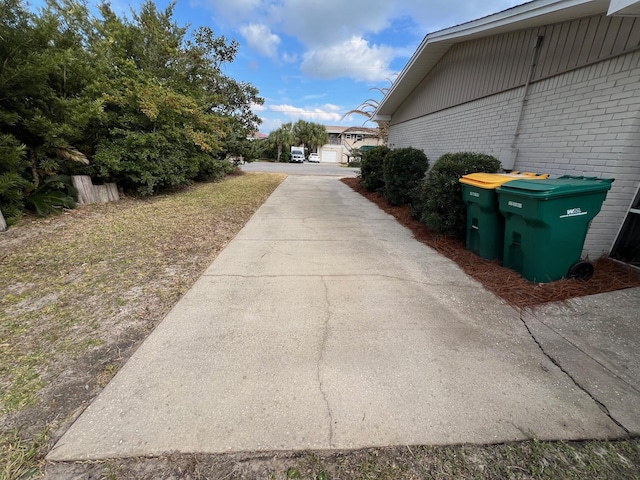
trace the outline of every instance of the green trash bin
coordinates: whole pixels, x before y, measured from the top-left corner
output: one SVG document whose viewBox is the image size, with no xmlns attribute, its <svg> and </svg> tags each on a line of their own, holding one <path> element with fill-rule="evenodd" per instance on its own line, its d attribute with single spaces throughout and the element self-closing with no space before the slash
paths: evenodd
<svg viewBox="0 0 640 480">
<path fill-rule="evenodd" d="M 490 260 L 501 260 L 503 255 L 504 219 L 499 210 L 496 188 L 508 182 L 518 179 L 541 179 L 548 178 L 548 174 L 540 175 L 528 172 L 514 172 L 507 174 L 485 173 L 480 172 L 465 175 L 460 178 L 463 200 L 467 208 L 466 239 L 466 249 L 473 252 L 482 258 Z"/>
<path fill-rule="evenodd" d="M 581 177 L 565 176 L 555 179 L 549 179 L 536 181 L 516 180 L 497 188 L 500 211 L 505 218 L 505 228 L 503 265 L 513 269 L 532 282 L 546 282 L 558 280 L 565 277 L 590 278 L 594 268 L 590 263 L 581 261 L 581 255 L 586 235 L 591 221 L 599 212 L 614 179 L 602 179 L 594 177 Z"/>
</svg>

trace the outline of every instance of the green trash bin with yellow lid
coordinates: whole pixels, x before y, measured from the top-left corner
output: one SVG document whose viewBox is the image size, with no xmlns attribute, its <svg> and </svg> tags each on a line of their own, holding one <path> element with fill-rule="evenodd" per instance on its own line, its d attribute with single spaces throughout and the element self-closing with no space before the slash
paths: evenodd
<svg viewBox="0 0 640 480">
<path fill-rule="evenodd" d="M 519 179 L 542 179 L 547 178 L 548 174 L 541 175 L 529 172 L 493 173 L 478 172 L 465 175 L 459 179 L 462 189 L 463 200 L 467 208 L 466 233 L 466 248 L 483 258 L 490 260 L 501 260 L 503 255 L 504 219 L 499 210 L 496 188 L 508 182 Z"/>
<path fill-rule="evenodd" d="M 581 259 L 585 238 L 592 219 L 598 214 L 614 179 L 590 177 L 564 176 L 559 178 L 538 181 L 516 180 L 498 187 L 497 191 L 500 211 L 505 218 L 505 236 L 504 240 L 503 265 L 513 269 L 532 282 L 542 283 L 558 280 L 565 277 L 587 279 L 593 274 L 593 265 Z"/>
</svg>

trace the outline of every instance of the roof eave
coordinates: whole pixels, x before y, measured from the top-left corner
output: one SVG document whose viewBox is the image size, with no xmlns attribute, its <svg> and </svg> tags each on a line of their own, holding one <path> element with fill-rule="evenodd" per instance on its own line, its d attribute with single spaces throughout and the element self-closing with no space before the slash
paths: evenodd
<svg viewBox="0 0 640 480">
<path fill-rule="evenodd" d="M 560 22 L 573 18 L 577 18 L 607 12 L 610 0 L 534 0 L 534 1 L 485 17 L 427 35 L 378 106 L 374 113 L 374 120 L 390 117 L 397 109 L 405 98 L 415 89 L 425 76 L 438 62 L 454 44 L 498 34 Z"/>
</svg>

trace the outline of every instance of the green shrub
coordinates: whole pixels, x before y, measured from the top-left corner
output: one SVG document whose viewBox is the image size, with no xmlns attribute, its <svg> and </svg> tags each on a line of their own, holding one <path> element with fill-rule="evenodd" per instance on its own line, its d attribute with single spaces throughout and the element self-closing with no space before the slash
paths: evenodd
<svg viewBox="0 0 640 480">
<path fill-rule="evenodd" d="M 29 163 L 26 158 L 25 146 L 20 144 L 12 135 L 4 134 L 0 134 L 0 209 L 8 225 L 14 224 L 21 218 L 25 205 L 24 197 L 26 189 L 33 184 L 25 178 L 28 173 Z"/>
<path fill-rule="evenodd" d="M 416 191 L 416 199 L 412 207 L 412 214 L 434 232 L 457 238 L 464 239 L 466 227 L 466 208 L 463 201 L 459 179 L 464 175 L 477 172 L 496 173 L 500 167 L 500 163 L 495 157 L 481 153 L 465 152 L 458 153 L 447 153 L 438 159 L 424 181 Z"/>
<path fill-rule="evenodd" d="M 93 162 L 98 178 L 106 181 L 117 180 L 118 184 L 127 192 L 132 191 L 142 195 L 152 195 L 161 190 L 170 187 L 190 184 L 201 172 L 202 155 L 206 155 L 199 148 L 194 146 L 178 133 L 170 131 L 140 132 L 117 129 L 112 132 L 111 138 L 106 138 L 99 143 Z"/>
<path fill-rule="evenodd" d="M 77 190 L 73 187 L 71 178 L 70 176 L 57 174 L 44 179 L 37 189 L 31 192 L 25 199 L 28 208 L 35 212 L 38 216 L 45 217 L 52 213 L 61 213 L 64 208 L 71 209 L 76 207 L 78 195 Z"/>
<path fill-rule="evenodd" d="M 367 151 L 362 155 L 361 164 L 361 182 L 368 191 L 376 191 L 381 190 L 384 186 L 383 167 L 385 158 L 390 151 L 390 149 L 385 146 L 378 146 Z"/>
<path fill-rule="evenodd" d="M 200 162 L 199 171 L 196 177 L 196 180 L 201 181 L 215 181 L 220 180 L 233 171 L 234 169 L 233 165 L 228 161 L 219 159 L 204 153 L 200 155 Z"/>
<path fill-rule="evenodd" d="M 428 167 L 428 160 L 423 151 L 409 147 L 390 151 L 384 158 L 383 169 L 384 188 L 383 192 L 386 199 L 391 205 L 403 205 L 411 202 L 413 197 L 413 192 L 423 179 Z"/>
</svg>

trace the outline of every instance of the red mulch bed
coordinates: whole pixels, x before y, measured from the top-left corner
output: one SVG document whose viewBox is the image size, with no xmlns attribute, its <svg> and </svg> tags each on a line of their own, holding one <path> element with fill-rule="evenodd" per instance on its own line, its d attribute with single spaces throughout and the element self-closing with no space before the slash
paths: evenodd
<svg viewBox="0 0 640 480">
<path fill-rule="evenodd" d="M 409 206 L 392 206 L 387 203 L 383 196 L 376 192 L 369 192 L 361 184 L 359 178 L 342 178 L 343 182 L 393 216 L 403 225 L 412 231 L 416 239 L 454 261 L 468 274 L 483 284 L 486 288 L 502 298 L 511 305 L 518 307 L 526 307 L 539 304 L 640 286 L 640 271 L 605 257 L 594 261 L 595 272 L 590 280 L 564 279 L 553 282 L 541 284 L 531 283 L 514 271 L 504 267 L 499 262 L 482 259 L 466 249 L 464 242 L 433 233 L 411 216 Z"/>
</svg>

